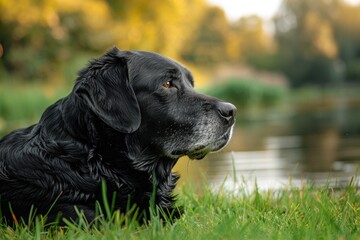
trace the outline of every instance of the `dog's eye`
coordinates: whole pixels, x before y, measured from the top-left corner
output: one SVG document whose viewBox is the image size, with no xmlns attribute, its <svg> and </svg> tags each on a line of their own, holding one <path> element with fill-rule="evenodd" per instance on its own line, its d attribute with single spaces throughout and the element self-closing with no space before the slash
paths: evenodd
<svg viewBox="0 0 360 240">
<path fill-rule="evenodd" d="M 172 81 L 168 81 L 162 84 L 164 85 L 161 85 L 165 88 L 169 88 L 173 87 L 173 82 Z"/>
</svg>

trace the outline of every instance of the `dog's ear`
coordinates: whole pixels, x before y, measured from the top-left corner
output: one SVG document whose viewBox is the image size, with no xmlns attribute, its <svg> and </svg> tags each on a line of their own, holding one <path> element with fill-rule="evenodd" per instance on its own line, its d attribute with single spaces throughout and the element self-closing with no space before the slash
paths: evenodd
<svg viewBox="0 0 360 240">
<path fill-rule="evenodd" d="M 100 58 L 93 60 L 87 68 L 81 71 L 74 89 L 75 94 L 80 97 L 101 120 L 114 129 L 120 132 L 126 133 L 130 133 L 135 131 L 139 128 L 141 120 L 141 115 L 139 106 L 133 89 L 129 80 L 127 58 L 124 53 L 116 48 L 114 48 Z"/>
</svg>

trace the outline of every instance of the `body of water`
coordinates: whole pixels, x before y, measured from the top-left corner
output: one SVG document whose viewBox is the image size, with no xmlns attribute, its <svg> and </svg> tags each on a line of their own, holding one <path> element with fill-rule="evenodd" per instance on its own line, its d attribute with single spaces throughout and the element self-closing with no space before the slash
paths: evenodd
<svg viewBox="0 0 360 240">
<path fill-rule="evenodd" d="M 301 186 L 306 183 L 317 185 L 327 185 L 334 188 L 346 186 L 351 181 L 359 185 L 360 161 L 360 103 L 348 101 L 349 102 L 331 102 L 311 103 L 299 105 L 292 110 L 268 111 L 260 113 L 252 117 L 240 116 L 232 140 L 224 150 L 219 153 L 211 154 L 201 161 L 180 161 L 179 168 L 184 180 L 200 186 L 204 182 L 215 188 L 223 188 L 232 189 L 239 187 L 250 191 L 256 187 L 263 189 L 276 189 L 289 186 Z"/>
</svg>

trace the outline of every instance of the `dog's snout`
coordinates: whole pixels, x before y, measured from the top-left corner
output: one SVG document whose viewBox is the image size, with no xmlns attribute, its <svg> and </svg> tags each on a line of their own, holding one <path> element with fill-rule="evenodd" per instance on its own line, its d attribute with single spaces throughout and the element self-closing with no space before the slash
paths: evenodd
<svg viewBox="0 0 360 240">
<path fill-rule="evenodd" d="M 219 113 L 221 117 L 225 119 L 231 124 L 235 121 L 234 120 L 236 113 L 236 108 L 233 104 L 225 102 L 220 102 L 217 104 L 217 108 Z"/>
</svg>

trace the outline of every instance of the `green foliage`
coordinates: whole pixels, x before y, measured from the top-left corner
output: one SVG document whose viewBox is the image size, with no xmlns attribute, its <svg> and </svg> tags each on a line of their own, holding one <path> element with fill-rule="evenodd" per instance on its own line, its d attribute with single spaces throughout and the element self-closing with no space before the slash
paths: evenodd
<svg viewBox="0 0 360 240">
<path fill-rule="evenodd" d="M 47 96 L 43 88 L 35 85 L 31 86 L 20 86 L 1 84 L 0 89 L 0 120 L 10 121 L 19 121 L 23 120 L 30 121 L 38 119 L 46 108 L 47 107 L 61 97 L 65 95 L 65 91 L 58 91 L 51 96 Z"/>
<path fill-rule="evenodd" d="M 210 95 L 230 102 L 236 105 L 240 109 L 248 109 L 254 107 L 273 107 L 283 102 L 286 98 L 286 90 L 284 87 L 274 86 L 263 83 L 258 80 L 254 79 L 243 79 L 233 78 L 225 80 L 220 84 L 218 84 L 205 91 Z"/>
<path fill-rule="evenodd" d="M 67 226 L 61 228 L 54 225 L 45 225 L 43 218 L 36 218 L 30 223 L 21 223 L 13 228 L 0 223 L 0 233 L 1 239 L 124 239 L 264 239 L 324 239 L 358 239 L 360 235 L 360 198 L 357 188 L 352 182 L 347 187 L 340 190 L 324 187 L 317 189 L 308 184 L 299 188 L 291 187 L 275 191 L 271 190 L 262 192 L 255 188 L 254 192 L 248 192 L 246 187 L 241 186 L 233 192 L 222 190 L 215 191 L 206 187 L 201 195 L 187 185 L 180 190 L 180 202 L 185 206 L 185 213 L 182 218 L 174 223 L 164 223 L 155 212 L 150 221 L 141 226 L 129 217 L 116 211 L 111 219 L 107 219 L 105 215 L 100 215 L 95 223 L 91 227 L 83 217 L 76 223 L 67 221 Z"/>
<path fill-rule="evenodd" d="M 264 30 L 263 21 L 259 16 L 251 16 L 243 17 L 234 23 L 228 21 L 224 12 L 221 8 L 214 6 L 208 6 L 205 10 L 202 18 L 201 18 L 197 28 L 192 33 L 187 42 L 184 46 L 181 52 L 181 57 L 188 62 L 194 63 L 198 65 L 209 66 L 224 62 L 244 62 L 252 65 L 251 58 L 261 58 L 274 53 L 274 47 L 270 37 Z"/>
<path fill-rule="evenodd" d="M 349 62 L 348 66 L 346 70 L 346 74 L 347 78 L 351 81 L 358 80 L 360 79 L 360 58 Z"/>
<path fill-rule="evenodd" d="M 275 19 L 276 34 L 275 34 L 282 70 L 290 80 L 292 86 L 296 87 L 310 85 L 328 85 L 337 81 L 344 80 L 360 81 L 356 64 L 360 58 L 360 27 L 352 23 L 360 21 L 360 6 L 354 6 L 349 4 L 344 1 L 334 0 L 285 0 L 282 4 Z"/>
<path fill-rule="evenodd" d="M 91 59 L 92 59 L 97 56 L 95 55 L 91 55 L 90 53 L 86 52 L 80 52 L 82 53 L 78 53 L 62 65 L 62 75 L 64 76 L 66 85 L 71 86 L 73 86 L 77 77 L 78 72 L 82 69 L 86 67 Z"/>
<path fill-rule="evenodd" d="M 248 59 L 248 63 L 256 69 L 261 70 L 277 72 L 281 71 L 281 68 L 282 64 L 281 59 L 278 53 L 264 53 L 262 54 L 257 54 L 249 57 Z"/>
<path fill-rule="evenodd" d="M 193 62 L 199 64 L 212 64 L 220 62 L 227 60 L 226 50 L 227 40 L 227 36 L 229 28 L 225 14 L 223 10 L 217 7 L 209 7 L 206 12 L 199 25 L 198 29 L 192 34 L 194 34 L 190 40 L 190 44 L 185 45 L 183 50 L 182 56 L 185 60 L 189 62 Z"/>
<path fill-rule="evenodd" d="M 283 0 L 282 5 L 274 19 L 275 25 L 275 40 L 265 30 L 264 20 L 257 16 L 247 16 L 230 22 L 221 8 L 209 4 L 204 0 L 154 0 L 150 2 L 145 0 L 128 1 L 122 0 L 89 0 L 83 1 L 61 0 L 37 0 L 35 5 L 31 0 L 1 1 L 0 0 L 0 46 L 3 50 L 0 63 L 0 82 L 7 82 L 14 77 L 25 82 L 37 80 L 44 82 L 55 81 L 63 83 L 73 81 L 74 71 L 85 56 L 96 56 L 115 45 L 122 49 L 136 49 L 156 52 L 202 67 L 227 62 L 248 64 L 257 69 L 283 72 L 288 78 L 293 86 L 316 85 L 326 85 L 344 78 L 353 81 L 360 81 L 358 62 L 360 58 L 360 26 L 354 23 L 360 22 L 360 5 L 356 6 L 340 0 Z"/>
<path fill-rule="evenodd" d="M 135 49 L 158 52 L 175 58 L 179 55 L 184 43 L 191 34 L 203 12 L 205 8 L 205 0 L 194 0 L 174 1 L 170 0 L 138 1 L 127 1 L 121 0 L 117 1 L 93 0 L 79 1 L 65 0 L 61 1 L 53 0 L 38 0 L 35 4 L 28 0 L 20 0 L 16 2 L 10 1 L 0 1 L 1 12 L 0 17 L 0 45 L 4 50 L 1 59 L 2 70 L 0 74 L 0 82 L 9 81 L 3 76 L 6 72 L 23 81 L 56 81 L 61 82 L 65 77 L 67 81 L 73 81 L 66 78 L 68 74 L 64 75 L 62 70 L 68 67 L 69 62 L 76 62 L 79 55 L 90 55 L 94 57 L 115 45 L 122 49 Z"/>
</svg>

